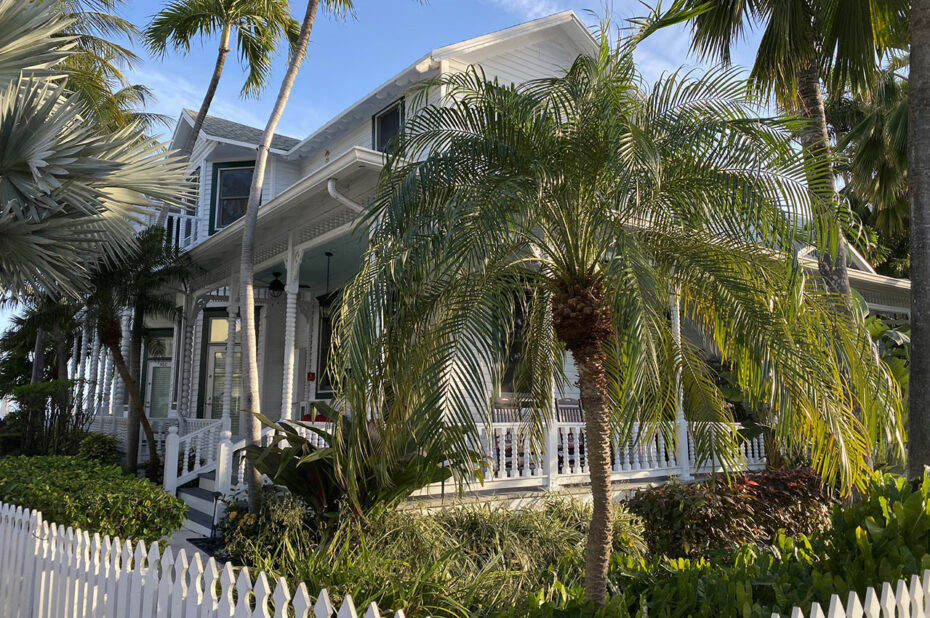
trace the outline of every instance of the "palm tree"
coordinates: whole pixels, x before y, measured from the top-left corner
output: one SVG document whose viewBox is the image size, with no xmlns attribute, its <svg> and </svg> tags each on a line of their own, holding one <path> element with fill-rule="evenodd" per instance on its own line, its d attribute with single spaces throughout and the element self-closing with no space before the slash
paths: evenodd
<svg viewBox="0 0 930 618">
<path fill-rule="evenodd" d="M 219 45 L 215 67 L 191 132 L 182 150 L 186 155 L 190 155 L 215 94 L 225 63 L 232 31 L 235 30 L 240 58 L 248 67 L 248 76 L 242 90 L 242 96 L 256 96 L 263 90 L 271 71 L 271 59 L 280 38 L 287 38 L 293 47 L 297 40 L 299 24 L 291 17 L 288 0 L 176 0 L 156 14 L 144 32 L 145 41 L 154 54 L 165 54 L 169 46 L 182 53 L 189 54 L 191 43 L 196 37 L 219 35 Z"/>
<path fill-rule="evenodd" d="M 172 316 L 176 310 L 175 294 L 185 283 L 191 268 L 189 258 L 167 243 L 165 228 L 151 227 L 142 231 L 135 239 L 133 250 L 123 263 L 104 265 L 95 276 L 95 286 L 87 303 L 102 343 L 113 355 L 114 364 L 129 393 L 130 403 L 127 427 L 127 471 L 134 473 L 138 466 L 139 432 L 140 424 L 145 431 L 150 451 L 150 471 L 158 470 L 159 465 L 152 429 L 144 413 L 141 391 L 141 356 L 147 318 L 158 316 Z M 128 307 L 132 312 L 128 363 L 122 355 L 122 310 Z"/>
<path fill-rule="evenodd" d="M 732 61 L 731 48 L 748 27 L 760 27 L 762 33 L 750 77 L 755 87 L 767 94 L 774 94 L 779 104 L 798 113 L 809 122 L 799 129 L 801 145 L 821 164 L 809 167 L 809 184 L 819 196 L 816 214 L 821 220 L 818 225 L 833 228 L 833 234 L 819 238 L 819 266 L 821 277 L 829 289 L 844 296 L 847 304 L 851 302 L 847 265 L 848 246 L 840 228 L 840 209 L 830 157 L 831 148 L 820 82 L 827 79 L 836 90 L 847 85 L 859 94 L 867 89 L 886 49 L 900 42 L 902 30 L 906 30 L 906 13 L 910 0 L 872 0 L 856 3 L 856 10 L 847 10 L 842 0 L 799 0 L 787 3 L 776 0 L 688 0 L 689 5 L 706 7 L 692 19 L 692 48 L 702 59 L 713 58 L 728 64 Z"/>
<path fill-rule="evenodd" d="M 242 343 L 243 386 L 242 409 L 248 412 L 245 431 L 247 443 L 257 446 L 261 439 L 261 425 L 257 419 L 261 412 L 257 360 L 257 349 L 254 313 L 253 257 L 258 208 L 263 187 L 265 170 L 271 142 L 287 103 L 300 66 L 306 54 L 306 50 L 321 0 L 308 0 L 306 10 L 296 42 L 292 48 L 288 66 L 258 148 L 246 212 L 244 216 L 240 273 L 240 296 Z M 259 496 L 259 473 L 250 465 L 246 475 L 250 511 L 257 511 Z M 334 14 L 344 14 L 352 10 L 352 0 L 323 0 L 324 6 Z"/>
<path fill-rule="evenodd" d="M 578 58 L 564 77 L 505 87 L 475 69 L 441 78 L 442 103 L 425 105 L 404 126 L 366 219 L 371 239 L 359 273 L 344 290 L 335 325 L 332 373 L 340 377 L 338 396 L 343 407 L 389 420 L 430 410 L 451 424 L 476 430 L 476 415 L 489 419 L 489 404 L 515 340 L 523 347 L 518 368 L 533 436 L 552 418 L 554 388 L 563 382 L 563 357 L 568 351 L 577 367 L 594 509 L 586 552 L 585 594 L 597 606 L 605 605 L 612 529 L 611 439 L 632 439 L 633 420 L 642 422 L 643 432 L 671 432 L 681 386 L 700 459 L 712 456 L 730 468 L 741 459 L 730 411 L 713 373 L 716 362 L 731 372 L 786 448 L 807 454 L 823 475 L 848 487 L 864 481 L 872 435 L 886 431 L 899 446 L 900 403 L 894 385 L 869 353 L 862 324 L 835 310 L 828 294 L 809 288 L 791 249 L 801 238 L 785 209 L 810 207 L 804 156 L 791 147 L 797 121 L 759 117 L 759 101 L 732 70 L 717 70 L 700 77 L 673 74 L 647 89 L 632 62 L 633 47 L 653 29 L 688 13 L 652 17 L 631 40 L 612 46 L 604 25 L 596 53 Z M 713 360 L 693 342 L 681 340 L 669 318 L 670 296 L 719 357 Z"/>
<path fill-rule="evenodd" d="M 827 120 L 836 143 L 836 170 L 845 182 L 841 194 L 863 225 L 865 233 L 857 235 L 865 242 L 863 249 L 879 272 L 892 276 L 907 277 L 909 266 L 909 236 L 907 184 L 907 55 L 895 56 L 878 74 L 866 98 L 851 92 L 831 93 L 826 102 Z"/>
<path fill-rule="evenodd" d="M 54 1 L 23 3 L 13 0 L 0 0 L 0 149 L 4 154 L 0 167 L 0 296 L 37 292 L 78 296 L 87 284 L 91 268 L 98 260 L 113 258 L 128 248 L 134 225 L 156 201 L 181 207 L 190 191 L 183 163 L 131 126 L 108 134 L 86 120 L 88 114 L 78 95 L 68 92 L 58 66 L 71 55 L 74 42 L 58 35 L 67 24 Z"/>
<path fill-rule="evenodd" d="M 930 0 L 914 0 L 910 18 L 910 51 L 908 131 L 908 178 L 910 199 L 911 249 L 911 378 L 909 382 L 908 451 L 908 476 L 913 479 L 920 478 L 926 466 L 930 465 Z"/>
<path fill-rule="evenodd" d="M 68 25 L 62 30 L 63 35 L 73 37 L 76 49 L 60 66 L 68 75 L 68 90 L 76 94 L 96 124 L 108 131 L 114 131 L 137 122 L 147 131 L 155 122 L 166 123 L 164 116 L 141 111 L 152 94 L 144 86 L 130 83 L 123 71 L 138 61 L 138 55 L 113 39 L 125 39 L 129 42 L 139 32 L 132 23 L 115 13 L 124 4 L 124 0 L 58 0 L 59 9 L 68 21 Z"/>
</svg>

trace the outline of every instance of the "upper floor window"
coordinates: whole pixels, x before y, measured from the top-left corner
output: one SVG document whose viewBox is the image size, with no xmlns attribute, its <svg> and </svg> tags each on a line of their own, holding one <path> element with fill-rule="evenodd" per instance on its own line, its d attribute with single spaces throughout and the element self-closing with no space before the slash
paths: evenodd
<svg viewBox="0 0 930 618">
<path fill-rule="evenodd" d="M 212 231 L 220 229 L 236 221 L 245 214 L 252 181 L 254 166 L 251 162 L 248 163 L 219 163 L 214 165 L 214 210 L 214 215 L 211 223 Z"/>
<path fill-rule="evenodd" d="M 400 131 L 404 118 L 404 103 L 402 98 L 376 114 L 373 118 L 373 145 L 375 150 L 382 152 L 388 153 L 392 152 L 391 141 Z"/>
</svg>

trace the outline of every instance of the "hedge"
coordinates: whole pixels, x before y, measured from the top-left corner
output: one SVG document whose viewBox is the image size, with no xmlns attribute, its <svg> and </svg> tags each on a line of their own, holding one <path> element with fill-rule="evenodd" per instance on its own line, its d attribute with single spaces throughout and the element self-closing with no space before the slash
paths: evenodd
<svg viewBox="0 0 930 618">
<path fill-rule="evenodd" d="M 181 527 L 185 520 L 187 505 L 148 480 L 125 475 L 119 467 L 74 457 L 58 456 L 27 457 L 20 456 L 0 459 L 0 501 L 42 511 L 45 521 L 93 532 L 137 540 L 155 541 Z"/>
</svg>

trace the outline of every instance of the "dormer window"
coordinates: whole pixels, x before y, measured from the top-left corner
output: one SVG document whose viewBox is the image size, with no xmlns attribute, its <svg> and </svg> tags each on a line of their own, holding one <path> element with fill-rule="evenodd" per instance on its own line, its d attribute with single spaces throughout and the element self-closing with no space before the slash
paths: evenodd
<svg viewBox="0 0 930 618">
<path fill-rule="evenodd" d="M 213 216 L 211 222 L 211 233 L 227 226 L 242 217 L 246 212 L 254 167 L 252 162 L 220 163 L 214 164 L 213 190 Z"/>
<path fill-rule="evenodd" d="M 403 99 L 400 99 L 373 116 L 373 145 L 374 149 L 381 152 L 390 153 L 394 150 L 391 145 L 391 140 L 399 134 L 404 118 L 404 110 Z"/>
</svg>

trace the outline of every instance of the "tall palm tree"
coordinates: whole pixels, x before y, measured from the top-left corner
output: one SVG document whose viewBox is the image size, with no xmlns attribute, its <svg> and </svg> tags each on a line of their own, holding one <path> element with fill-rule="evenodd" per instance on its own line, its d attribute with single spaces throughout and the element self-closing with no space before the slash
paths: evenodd
<svg viewBox="0 0 930 618">
<path fill-rule="evenodd" d="M 134 225 L 156 202 L 182 207 L 190 189 L 182 161 L 168 154 L 159 143 L 140 135 L 134 127 L 107 133 L 87 120 L 88 114 L 78 95 L 70 93 L 58 65 L 73 53 L 74 39 L 59 35 L 67 25 L 54 0 L 26 3 L 9 0 L 0 0 L 0 152 L 0 286 L 0 296 L 38 291 L 76 296 L 86 287 L 92 266 L 100 259 L 115 258 L 128 248 Z"/>
<path fill-rule="evenodd" d="M 60 66 L 68 75 L 68 89 L 76 94 L 94 121 L 105 130 L 113 131 L 138 122 L 147 130 L 156 122 L 164 123 L 166 119 L 161 115 L 144 112 L 144 106 L 152 95 L 144 86 L 130 83 L 124 72 L 138 60 L 138 55 L 116 40 L 132 41 L 138 30 L 132 23 L 118 15 L 117 11 L 125 4 L 124 0 L 58 0 L 57 4 L 68 23 L 61 34 L 74 38 L 75 50 Z"/>
<path fill-rule="evenodd" d="M 642 421 L 643 432 L 665 431 L 670 442 L 681 382 L 699 458 L 713 457 L 732 468 L 741 458 L 730 410 L 714 378 L 713 360 L 693 342 L 679 338 L 669 319 L 670 295 L 760 410 L 785 447 L 809 455 L 822 474 L 848 487 L 864 481 L 872 435 L 883 430 L 899 445 L 900 402 L 893 383 L 869 354 L 861 323 L 836 310 L 828 294 L 809 288 L 790 247 L 801 238 L 785 209 L 810 207 L 804 156 L 791 147 L 797 121 L 760 117 L 759 101 L 733 71 L 717 70 L 700 77 L 674 74 L 647 88 L 632 63 L 636 41 L 664 23 L 689 16 L 681 12 L 648 20 L 630 40 L 612 46 L 604 25 L 596 53 L 579 57 L 564 77 L 505 87 L 475 69 L 442 78 L 443 102 L 424 106 L 405 124 L 365 222 L 371 239 L 359 273 L 345 289 L 336 318 L 331 372 L 340 377 L 338 395 L 345 408 L 387 418 L 429 410 L 473 432 L 488 408 L 513 341 L 520 341 L 523 349 L 517 374 L 522 376 L 532 434 L 552 418 L 552 395 L 567 351 L 577 366 L 594 511 L 586 552 L 585 594 L 598 607 L 606 602 L 608 561 L 612 548 L 611 441 L 632 439 L 633 421 Z"/>
<path fill-rule="evenodd" d="M 258 377 L 256 333 L 254 319 L 254 303 L 253 258 L 258 211 L 270 145 L 287 103 L 301 64 L 305 56 L 310 36 L 321 0 L 308 0 L 303 20 L 300 25 L 298 37 L 292 48 L 288 65 L 258 148 L 244 221 L 240 263 L 240 300 L 242 332 L 243 395 L 241 401 L 242 409 L 248 412 L 245 432 L 247 443 L 257 445 L 261 438 L 261 426 L 256 416 L 261 413 Z M 258 506 L 260 476 L 253 466 L 249 466 L 246 476 L 250 511 L 256 511 Z M 325 7 L 334 14 L 343 14 L 353 11 L 352 0 L 322 0 Z"/>
<path fill-rule="evenodd" d="M 920 478 L 926 466 L 930 465 L 930 0 L 914 0 L 910 16 L 910 53 L 908 127 L 908 177 L 910 201 L 911 247 L 911 350 L 909 391 L 908 442 L 908 476 L 914 479 Z"/>
<path fill-rule="evenodd" d="M 828 288 L 851 301 L 847 268 L 848 246 L 840 228 L 840 212 L 833 171 L 829 155 L 831 148 L 820 82 L 829 80 L 834 86 L 849 86 L 858 93 L 868 88 L 885 50 L 901 41 L 902 31 L 906 31 L 906 12 L 911 0 L 870 0 L 850 3 L 845 0 L 713 0 L 709 3 L 699 0 L 688 0 L 690 5 L 707 7 L 692 19 L 692 48 L 703 58 L 713 58 L 728 64 L 732 61 L 732 47 L 748 28 L 759 27 L 762 33 L 750 77 L 756 87 L 766 94 L 773 94 L 778 102 L 787 109 L 795 110 L 809 122 L 800 128 L 800 141 L 811 156 L 819 159 L 820 165 L 809 166 L 809 183 L 819 196 L 816 213 L 821 220 L 818 225 L 834 229 L 833 235 L 818 238 L 820 274 Z"/>
<path fill-rule="evenodd" d="M 842 192 L 862 222 L 876 233 L 878 241 L 874 253 L 873 265 L 893 276 L 907 276 L 909 265 L 907 250 L 909 234 L 909 211 L 907 175 L 907 94 L 906 57 L 897 58 L 879 73 L 868 98 L 849 95 L 841 99 L 842 108 L 851 110 L 855 120 L 838 132 L 835 125 L 843 123 L 843 119 L 829 118 L 836 134 L 838 159 L 844 159 L 844 173 L 845 185 Z"/>
<path fill-rule="evenodd" d="M 95 276 L 95 287 L 87 302 L 102 343 L 113 354 L 114 364 L 129 393 L 130 403 L 127 427 L 127 470 L 134 473 L 138 466 L 139 433 L 140 425 L 145 430 L 150 451 L 150 470 L 157 470 L 159 465 L 152 430 L 144 413 L 141 390 L 141 357 L 146 318 L 172 316 L 176 310 L 175 293 L 182 288 L 188 277 L 191 267 L 189 258 L 168 243 L 164 228 L 150 226 L 135 237 L 133 250 L 121 264 L 104 265 Z M 128 363 L 122 355 L 122 310 L 128 307 L 132 312 Z"/>
<path fill-rule="evenodd" d="M 208 112 L 223 71 L 233 30 L 235 31 L 240 60 L 248 67 L 248 75 L 242 90 L 242 96 L 255 96 L 262 92 L 271 73 L 271 60 L 277 45 L 282 38 L 288 39 L 293 47 L 297 40 L 299 25 L 290 15 L 288 0 L 176 0 L 155 15 L 144 31 L 145 42 L 154 53 L 165 54 L 170 46 L 179 52 L 189 54 L 192 41 L 198 37 L 219 35 L 219 46 L 214 70 L 190 134 L 182 150 L 189 157 Z"/>
</svg>

